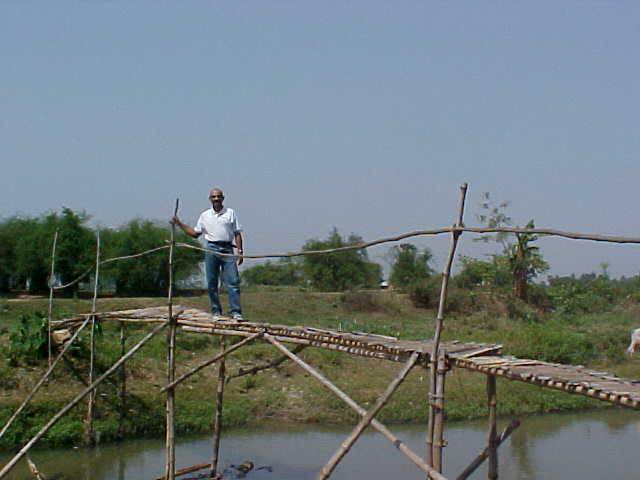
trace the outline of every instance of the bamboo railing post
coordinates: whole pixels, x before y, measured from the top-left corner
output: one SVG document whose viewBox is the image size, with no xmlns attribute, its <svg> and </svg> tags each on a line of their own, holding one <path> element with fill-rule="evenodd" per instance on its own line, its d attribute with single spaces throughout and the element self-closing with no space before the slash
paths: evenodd
<svg viewBox="0 0 640 480">
<path fill-rule="evenodd" d="M 265 334 L 264 338 L 315 378 L 361 416 L 365 416 L 367 412 L 354 401 L 319 372 L 290 351 L 272 335 Z M 415 464 L 419 468 L 436 480 L 445 480 L 447 479 L 427 464 L 403 442 L 392 433 L 385 425 L 372 418 L 371 425 L 386 438 L 401 452 Z"/>
<path fill-rule="evenodd" d="M 221 430 L 222 428 L 222 419 L 223 399 L 225 380 L 225 358 L 224 356 L 219 360 L 219 365 L 216 398 L 216 408 L 214 416 L 213 446 L 211 467 L 210 472 L 210 477 L 214 477 L 218 472 L 219 451 Z M 221 343 L 220 346 L 221 354 L 224 355 L 225 349 L 225 337 L 220 338 Z"/>
<path fill-rule="evenodd" d="M 168 313 L 170 325 L 167 335 L 167 383 L 171 384 L 175 377 L 175 348 L 177 324 L 177 319 L 173 316 L 172 307 L 173 283 L 173 256 L 175 244 L 175 226 L 172 222 L 171 227 L 171 235 L 169 252 Z M 167 390 L 166 409 L 166 454 L 165 477 L 169 480 L 174 480 L 175 476 L 175 395 L 174 388 L 172 387 Z M 177 214 L 179 205 L 179 199 L 176 199 L 174 214 L 174 218 Z"/>
<path fill-rule="evenodd" d="M 126 416 L 126 376 L 125 363 L 119 368 L 119 417 L 118 424 L 117 439 L 120 440 L 124 437 L 124 423 Z M 124 355 L 126 343 L 126 323 L 121 321 L 120 324 L 120 348 L 121 356 Z"/>
<path fill-rule="evenodd" d="M 56 414 L 49 421 L 0 471 L 0 480 L 6 476 L 33 445 L 63 416 L 79 403 L 88 393 L 94 389 L 114 372 L 123 363 L 136 353 L 144 344 L 152 338 L 168 324 L 168 321 L 157 326 L 115 363 L 102 375 L 86 388 Z"/>
<path fill-rule="evenodd" d="M 58 228 L 55 232 L 52 248 L 51 261 L 51 267 L 49 281 L 49 290 L 48 317 L 47 325 L 48 327 L 48 366 L 51 367 L 52 361 L 52 342 L 51 333 L 52 312 L 53 300 L 54 286 L 55 264 L 55 259 L 56 249 L 58 234 Z"/>
<path fill-rule="evenodd" d="M 375 416 L 387 402 L 409 373 L 419 358 L 419 352 L 414 352 L 406 363 L 401 372 L 397 375 L 371 409 L 366 414 L 336 452 L 321 470 L 317 478 L 321 480 L 328 478 L 341 460 L 347 453 L 365 429 L 371 422 Z"/>
<path fill-rule="evenodd" d="M 90 347 L 90 362 L 88 384 L 92 384 L 94 379 L 95 369 L 95 361 L 96 347 L 95 343 L 96 317 L 96 305 L 98 292 L 99 278 L 100 254 L 100 234 L 98 229 L 96 243 L 96 258 L 94 282 L 94 289 L 91 314 Z M 86 446 L 93 446 L 95 443 L 95 438 L 93 426 L 94 411 L 96 395 L 96 390 L 92 390 L 89 394 L 88 398 L 87 411 L 85 422 L 84 442 Z"/>
<path fill-rule="evenodd" d="M 490 480 L 494 480 L 498 478 L 498 466 L 496 428 L 497 406 L 496 379 L 494 375 L 488 374 L 486 380 L 486 385 L 489 416 L 489 426 L 487 438 L 488 454 L 488 467 L 487 478 Z"/>
<path fill-rule="evenodd" d="M 441 473 L 443 465 L 443 449 L 445 445 L 444 438 L 444 426 L 445 378 L 447 371 L 446 359 L 444 351 L 440 350 L 438 354 L 435 401 L 434 416 L 433 444 L 434 444 L 433 454 L 434 468 Z"/>
<path fill-rule="evenodd" d="M 56 359 L 51 365 L 47 371 L 34 387 L 32 390 L 20 406 L 8 420 L 0 433 L 0 439 L 8 429 L 12 423 L 17 417 L 49 377 L 58 363 L 74 342 L 81 331 L 85 328 L 91 318 L 88 315 L 84 322 L 76 331 L 72 337 L 67 343 Z"/>
<path fill-rule="evenodd" d="M 440 346 L 440 338 L 443 327 L 444 313 L 444 309 L 449 278 L 457 244 L 461 231 L 456 229 L 463 227 L 463 221 L 464 207 L 467 189 L 467 184 L 465 183 L 460 186 L 460 197 L 457 221 L 452 230 L 450 247 L 447 260 L 442 275 L 442 281 L 432 349 L 429 361 L 430 363 L 430 372 L 429 395 L 428 401 L 429 407 L 426 446 L 427 462 L 430 466 L 434 466 L 434 444 L 435 404 L 437 402 L 436 393 L 438 353 Z M 438 449 L 442 448 L 441 444 Z"/>
</svg>

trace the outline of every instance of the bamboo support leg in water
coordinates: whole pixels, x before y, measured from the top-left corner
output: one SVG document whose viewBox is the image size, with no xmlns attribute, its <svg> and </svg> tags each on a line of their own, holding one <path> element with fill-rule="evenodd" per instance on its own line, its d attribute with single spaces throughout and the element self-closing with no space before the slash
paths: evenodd
<svg viewBox="0 0 640 480">
<path fill-rule="evenodd" d="M 444 440 L 444 426 L 445 378 L 447 370 L 445 355 L 443 351 L 439 352 L 437 367 L 436 392 L 434 415 L 433 446 L 433 455 L 434 467 L 437 471 L 442 472 L 443 462 L 443 449 L 446 444 Z"/>
<path fill-rule="evenodd" d="M 275 346 L 279 350 L 314 377 L 346 403 L 351 408 L 361 416 L 365 416 L 367 412 L 346 394 L 327 379 L 319 372 L 291 352 L 275 338 L 269 334 L 265 334 L 264 338 Z M 446 480 L 446 478 L 429 466 L 414 452 L 408 447 L 381 423 L 373 418 L 371 425 L 386 438 L 401 452 L 412 461 L 415 465 L 426 473 L 429 473 L 435 480 Z"/>
<path fill-rule="evenodd" d="M 216 400 L 216 409 L 214 419 L 214 424 L 213 447 L 211 467 L 210 472 L 210 476 L 213 477 L 218 473 L 218 466 L 219 454 L 220 438 L 222 426 L 222 419 L 223 399 L 225 380 L 225 358 L 224 354 L 219 362 L 218 378 Z M 225 353 L 225 338 L 221 336 L 221 354 Z"/>
<path fill-rule="evenodd" d="M 94 291 L 92 305 L 92 310 L 90 342 L 90 366 L 88 384 L 92 384 L 94 380 L 95 370 L 96 340 L 95 336 L 96 324 L 96 308 L 99 280 L 100 252 L 100 235 L 98 230 L 97 234 L 96 247 L 95 275 L 94 277 Z M 95 445 L 95 437 L 93 423 L 96 394 L 96 390 L 92 390 L 89 394 L 88 398 L 87 411 L 85 422 L 84 442 L 86 446 L 91 446 Z"/>
<path fill-rule="evenodd" d="M 356 427 L 342 444 L 336 452 L 322 469 L 317 478 L 321 480 L 328 478 L 341 460 L 347 453 L 365 429 L 371 422 L 377 413 L 379 412 L 409 373 L 418 359 L 419 354 L 414 352 L 401 371 L 394 379 L 374 405 L 360 421 Z"/>
<path fill-rule="evenodd" d="M 35 386 L 27 397 L 13 415 L 9 419 L 0 433 L 0 439 L 8 429 L 12 423 L 22 411 L 31 399 L 45 382 L 51 374 L 60 360 L 62 359 L 65 354 L 77 338 L 79 334 L 85 327 L 88 323 L 91 317 L 87 317 L 83 324 L 78 328 L 72 337 L 67 343 L 62 351 L 51 365 L 47 371 Z"/>
<path fill-rule="evenodd" d="M 120 367 L 119 374 L 119 413 L 117 437 L 120 441 L 124 436 L 124 423 L 126 416 L 126 373 L 125 366 L 124 364 Z M 126 326 L 125 322 L 120 322 L 120 344 L 121 356 L 124 355 L 126 342 Z"/>
<path fill-rule="evenodd" d="M 4 478 L 13 468 L 16 464 L 37 441 L 63 416 L 80 402 L 88 393 L 94 389 L 114 372 L 121 365 L 132 356 L 148 341 L 165 327 L 168 323 L 164 323 L 157 326 L 122 357 L 100 377 L 78 395 L 55 415 L 0 471 L 0 479 Z"/>
<path fill-rule="evenodd" d="M 175 244 L 175 225 L 172 223 L 171 230 L 170 247 L 169 252 L 168 304 L 168 313 L 170 325 L 167 335 L 167 383 L 170 384 L 174 381 L 175 375 L 175 348 L 177 324 L 177 318 L 173 316 L 172 304 L 173 282 L 173 255 Z M 166 452 L 165 475 L 168 480 L 174 480 L 175 476 L 175 395 L 174 388 L 167 389 L 166 408 Z M 176 199 L 174 218 L 177 214 L 180 200 Z"/>
<path fill-rule="evenodd" d="M 466 480 L 489 456 L 489 448 L 487 445 L 483 450 L 463 471 L 455 480 Z M 513 419 L 510 423 L 497 438 L 495 444 L 497 449 L 511 434 L 520 424 L 519 420 Z"/>
<path fill-rule="evenodd" d="M 496 388 L 496 377 L 493 375 L 487 375 L 486 382 L 487 397 L 489 414 L 489 426 L 487 438 L 488 456 L 489 465 L 488 466 L 487 478 L 490 480 L 494 480 L 498 478 L 498 459 L 497 455 L 496 434 L 497 399 Z"/>
</svg>

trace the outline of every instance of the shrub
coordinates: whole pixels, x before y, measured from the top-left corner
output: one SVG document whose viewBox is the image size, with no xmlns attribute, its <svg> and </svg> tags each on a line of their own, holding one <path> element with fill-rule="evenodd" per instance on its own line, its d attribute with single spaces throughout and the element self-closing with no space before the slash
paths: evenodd
<svg viewBox="0 0 640 480">
<path fill-rule="evenodd" d="M 435 276 L 415 283 L 409 289 L 409 297 L 413 305 L 417 308 L 432 308 L 438 305 L 441 283 L 436 275 Z"/>
<path fill-rule="evenodd" d="M 9 344 L 7 350 L 7 359 L 11 365 L 16 365 L 22 362 L 32 364 L 43 358 L 46 358 L 48 352 L 47 331 L 47 321 L 45 315 L 41 313 L 35 313 L 28 315 L 22 314 L 11 330 L 9 336 Z"/>
</svg>

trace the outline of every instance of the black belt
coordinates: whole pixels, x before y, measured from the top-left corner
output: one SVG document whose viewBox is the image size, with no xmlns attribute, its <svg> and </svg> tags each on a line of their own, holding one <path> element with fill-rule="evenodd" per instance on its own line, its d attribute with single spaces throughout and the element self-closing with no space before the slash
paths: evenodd
<svg viewBox="0 0 640 480">
<path fill-rule="evenodd" d="M 211 244 L 224 248 L 232 248 L 233 246 L 234 245 L 230 242 L 220 241 L 208 241 L 209 244 Z"/>
</svg>

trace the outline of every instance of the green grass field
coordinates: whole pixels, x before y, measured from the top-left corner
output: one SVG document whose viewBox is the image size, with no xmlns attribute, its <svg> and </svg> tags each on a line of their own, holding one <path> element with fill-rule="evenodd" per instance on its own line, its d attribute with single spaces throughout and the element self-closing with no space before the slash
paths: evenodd
<svg viewBox="0 0 640 480">
<path fill-rule="evenodd" d="M 619 306 L 604 314 L 563 317 L 553 314 L 541 314 L 524 308 L 519 317 L 510 318 L 499 297 L 490 295 L 469 311 L 446 315 L 443 339 L 502 343 L 504 354 L 584 365 L 633 378 L 640 377 L 640 361 L 624 357 L 629 331 L 640 324 L 640 309 L 635 305 Z M 394 292 L 314 293 L 292 288 L 274 288 L 242 292 L 245 316 L 252 321 L 364 331 L 410 339 L 427 339 L 433 334 L 435 311 L 414 308 L 405 296 Z M 280 367 L 230 381 L 225 392 L 224 418 L 225 426 L 248 425 L 260 422 L 355 423 L 357 415 L 295 365 L 285 362 Z M 158 335 L 127 364 L 127 418 L 124 426 L 127 437 L 162 435 L 164 428 L 164 398 L 158 390 L 165 382 L 165 334 Z M 0 441 L 0 449 L 14 449 L 30 438 L 48 418 L 82 390 L 88 371 L 88 332 L 83 332 L 80 347 L 73 350 L 68 362 L 61 362 L 51 379 Z M 9 363 L 10 336 L 20 316 L 47 311 L 48 300 L 44 299 L 0 299 L 0 424 L 6 421 L 46 370 L 46 361 Z M 395 363 L 349 356 L 338 352 L 307 348 L 301 355 L 365 408 L 373 403 L 402 365 Z M 550 391 L 515 382 L 498 381 L 499 413 L 505 415 L 541 413 L 553 411 L 604 407 L 608 405 L 579 396 Z M 193 376 L 176 390 L 177 431 L 181 433 L 209 431 L 213 417 L 217 372 L 215 365 Z M 455 370 L 446 377 L 446 416 L 450 421 L 486 415 L 483 375 Z M 379 416 L 384 422 L 426 422 L 428 378 L 426 370 L 416 367 Z M 219 348 L 219 338 L 207 335 L 179 332 L 177 340 L 179 374 L 216 354 Z M 117 375 L 98 389 L 96 429 L 102 442 L 116 438 L 118 419 Z M 80 444 L 87 402 L 83 401 L 54 427 L 40 443 L 49 445 Z M 229 355 L 227 363 L 227 374 L 279 357 L 273 346 L 258 342 Z M 104 322 L 97 343 L 98 372 L 106 370 L 119 355 L 119 324 Z M 98 300 L 98 311 L 165 305 L 165 298 L 107 298 Z M 91 310 L 90 300 L 55 299 L 53 315 L 55 319 Z M 177 297 L 173 303 L 207 310 L 207 297 Z M 129 326 L 128 347 L 144 335 L 149 327 Z"/>
</svg>

